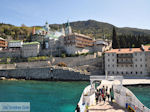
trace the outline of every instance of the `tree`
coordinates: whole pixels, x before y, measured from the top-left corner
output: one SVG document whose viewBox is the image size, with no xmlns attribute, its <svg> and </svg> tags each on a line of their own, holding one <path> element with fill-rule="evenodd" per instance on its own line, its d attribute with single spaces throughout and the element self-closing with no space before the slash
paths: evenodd
<svg viewBox="0 0 150 112">
<path fill-rule="evenodd" d="M 115 27 L 113 27 L 112 38 L 112 47 L 113 49 L 120 48 L 119 45 L 119 44 L 116 33 Z"/>
</svg>

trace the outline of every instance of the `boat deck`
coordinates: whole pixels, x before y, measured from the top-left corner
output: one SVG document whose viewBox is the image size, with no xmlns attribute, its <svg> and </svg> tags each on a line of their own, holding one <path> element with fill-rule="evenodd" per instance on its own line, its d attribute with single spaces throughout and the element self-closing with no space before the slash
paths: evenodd
<svg viewBox="0 0 150 112">
<path fill-rule="evenodd" d="M 128 112 L 126 109 L 122 108 L 117 104 L 114 102 L 112 103 L 107 101 L 104 103 L 103 101 L 97 104 L 98 105 L 91 106 L 87 109 L 90 110 L 87 112 Z"/>
</svg>

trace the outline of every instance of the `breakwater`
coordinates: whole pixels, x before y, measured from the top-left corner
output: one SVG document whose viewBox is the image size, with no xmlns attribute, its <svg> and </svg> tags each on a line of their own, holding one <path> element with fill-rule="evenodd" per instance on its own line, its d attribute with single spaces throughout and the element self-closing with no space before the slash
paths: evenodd
<svg viewBox="0 0 150 112">
<path fill-rule="evenodd" d="M 85 80 L 89 80 L 89 75 L 86 75 L 86 73 L 82 73 L 78 71 L 76 71 L 72 69 L 60 67 L 45 67 L 41 68 L 28 68 L 18 69 L 14 69 L 0 70 L 0 77 L 13 78 L 22 79 L 26 79 L 31 80 L 29 79 L 36 80 L 66 80 L 70 81 Z"/>
</svg>

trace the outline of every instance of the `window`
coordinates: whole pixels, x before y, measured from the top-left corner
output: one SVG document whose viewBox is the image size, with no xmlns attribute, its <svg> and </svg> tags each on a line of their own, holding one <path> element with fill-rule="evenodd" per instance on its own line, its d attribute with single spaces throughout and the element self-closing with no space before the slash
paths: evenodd
<svg viewBox="0 0 150 112">
<path fill-rule="evenodd" d="M 107 66 L 110 67 L 110 65 Z"/>
<path fill-rule="evenodd" d="M 145 64 L 145 67 L 147 67 L 147 64 Z"/>
<path fill-rule="evenodd" d="M 137 67 L 137 65 L 134 66 Z"/>
<path fill-rule="evenodd" d="M 138 72 L 135 73 L 138 74 Z"/>
<path fill-rule="evenodd" d="M 142 65 L 141 66 L 142 68 Z"/>
<path fill-rule="evenodd" d="M 142 59 L 139 60 L 142 61 Z"/>
<path fill-rule="evenodd" d="M 140 73 L 142 74 L 142 70 Z"/>
<path fill-rule="evenodd" d="M 110 61 L 108 58 L 108 63 Z"/>
<path fill-rule="evenodd" d="M 132 72 L 131 73 L 132 75 Z"/>
</svg>

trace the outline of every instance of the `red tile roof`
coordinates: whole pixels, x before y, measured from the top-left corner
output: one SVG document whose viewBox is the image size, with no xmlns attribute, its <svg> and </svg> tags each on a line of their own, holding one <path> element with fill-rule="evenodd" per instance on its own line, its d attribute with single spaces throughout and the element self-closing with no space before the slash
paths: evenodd
<svg viewBox="0 0 150 112">
<path fill-rule="evenodd" d="M 141 52 L 144 51 L 140 48 L 122 48 L 120 49 L 112 49 L 108 51 L 104 52 L 107 53 L 115 53 L 119 54 L 126 53 Z M 150 51 L 150 46 L 143 46 L 145 52 L 146 51 Z"/>
</svg>

